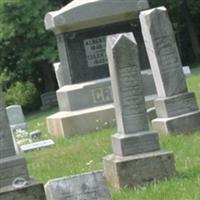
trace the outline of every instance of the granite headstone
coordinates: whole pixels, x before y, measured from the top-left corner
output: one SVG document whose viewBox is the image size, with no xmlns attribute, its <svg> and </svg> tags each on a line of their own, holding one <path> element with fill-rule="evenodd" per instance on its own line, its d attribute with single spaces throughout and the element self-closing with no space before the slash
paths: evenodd
<svg viewBox="0 0 200 200">
<path fill-rule="evenodd" d="M 24 115 L 22 109 L 23 108 L 19 105 L 13 105 L 6 107 L 6 109 L 7 113 L 10 126 L 11 130 L 16 131 L 14 130 L 18 129 L 26 130 L 26 125 Z"/>
<path fill-rule="evenodd" d="M 176 43 L 175 37 L 171 23 L 165 7 L 160 7 L 150 10 L 141 12 L 140 17 L 142 31 L 147 51 L 150 61 L 152 71 L 157 89 L 158 97 L 155 101 L 155 105 L 156 111 L 158 118 L 154 119 L 152 122 L 154 128 L 166 133 L 190 132 L 194 130 L 200 129 L 200 114 L 195 96 L 193 92 L 188 92 L 186 81 L 182 68 L 182 65 L 178 50 Z"/>
<path fill-rule="evenodd" d="M 107 52 L 109 63 L 109 67 L 115 108 L 117 123 L 117 128 L 118 132 L 112 136 L 112 144 L 113 154 L 109 155 L 104 158 L 104 171 L 107 178 L 113 186 L 119 188 L 127 186 L 133 187 L 139 185 L 143 185 L 146 181 L 163 179 L 171 176 L 175 173 L 173 152 L 161 151 L 160 149 L 158 133 L 155 131 L 150 131 L 149 129 L 145 107 L 144 94 L 141 74 L 140 73 L 140 68 L 137 44 L 132 33 L 124 33 L 111 36 L 108 37 L 107 42 Z"/>
<path fill-rule="evenodd" d="M 140 10 L 148 9 L 149 5 L 147 0 L 143 0 L 125 1 L 127 2 L 108 0 L 110 1 L 95 0 L 85 1 L 75 0 L 59 10 L 47 13 L 45 17 L 45 26 L 47 30 L 52 30 L 56 35 L 59 54 L 61 65 L 60 67 L 64 77 L 66 78 L 67 82 L 66 84 L 73 84 L 108 77 L 109 75 L 108 65 L 106 53 L 106 36 L 111 34 L 129 31 L 134 32 L 139 46 L 141 65 L 143 69 L 149 68 L 149 64 L 144 45 L 143 39 L 141 35 L 140 26 L 138 22 L 138 14 Z"/>
</svg>

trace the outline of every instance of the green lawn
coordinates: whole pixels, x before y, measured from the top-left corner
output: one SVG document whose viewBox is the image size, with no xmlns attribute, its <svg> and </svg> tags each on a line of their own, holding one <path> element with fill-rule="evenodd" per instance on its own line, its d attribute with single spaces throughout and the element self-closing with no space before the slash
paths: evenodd
<svg viewBox="0 0 200 200">
<path fill-rule="evenodd" d="M 50 179 L 58 177 L 72 175 L 99 169 L 102 169 L 102 157 L 112 152 L 110 137 L 116 130 L 114 129 L 109 129 L 90 134 L 69 139 L 61 139 L 55 140 L 56 144 L 55 146 L 47 149 L 26 153 L 25 156 L 28 162 L 28 166 L 30 175 L 45 183 Z M 161 135 L 160 142 L 163 149 L 174 151 L 176 162 L 177 176 L 168 181 L 163 181 L 156 184 L 151 184 L 136 190 L 126 188 L 120 192 L 110 187 L 113 200 L 191 200 L 200 200 L 200 130 L 194 134 L 190 135 L 169 136 Z M 28 115 L 26 118 L 29 130 L 40 129 L 43 133 L 43 137 L 46 138 L 48 137 L 46 126 L 45 117 L 52 113 L 56 112 L 56 108 L 50 110 L 38 112 Z M 200 106 L 200 68 L 198 68 L 193 70 L 193 76 L 187 79 L 190 92 L 191 91 L 195 91 Z"/>
</svg>

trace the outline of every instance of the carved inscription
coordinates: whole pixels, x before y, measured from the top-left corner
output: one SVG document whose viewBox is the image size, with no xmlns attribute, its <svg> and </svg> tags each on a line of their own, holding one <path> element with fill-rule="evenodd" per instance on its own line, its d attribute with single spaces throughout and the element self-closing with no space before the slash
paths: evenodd
<svg viewBox="0 0 200 200">
<path fill-rule="evenodd" d="M 179 57 L 177 50 L 176 44 L 173 37 L 173 36 L 168 35 L 170 36 L 165 36 L 157 38 L 154 38 L 154 42 L 155 48 L 157 52 L 158 55 L 157 55 L 160 60 L 161 64 L 161 66 L 162 70 L 167 71 L 172 69 L 176 69 L 180 67 L 181 65 Z"/>
<path fill-rule="evenodd" d="M 93 102 L 95 104 L 100 104 L 109 103 L 113 101 L 112 93 L 111 88 L 111 86 L 106 86 L 108 87 L 102 87 L 96 88 L 91 90 L 92 94 Z"/>
<path fill-rule="evenodd" d="M 102 37 L 97 37 L 89 39 L 85 39 L 83 42 L 84 43 L 85 51 L 87 59 L 88 67 L 94 67 L 103 65 L 108 63 L 107 57 L 106 54 L 106 36 L 100 36 Z"/>
<path fill-rule="evenodd" d="M 143 96 L 143 91 L 142 89 L 139 71 L 137 67 L 138 66 L 126 66 L 124 67 L 119 69 L 119 79 L 120 85 L 121 97 L 123 109 L 123 114 L 128 115 L 133 115 L 138 114 L 144 112 L 144 110 L 142 102 L 144 101 Z"/>
</svg>

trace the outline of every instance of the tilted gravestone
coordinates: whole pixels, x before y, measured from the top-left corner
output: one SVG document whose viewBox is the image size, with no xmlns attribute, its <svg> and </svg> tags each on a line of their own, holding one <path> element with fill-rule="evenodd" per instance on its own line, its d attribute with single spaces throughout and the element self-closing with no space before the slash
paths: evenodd
<svg viewBox="0 0 200 200">
<path fill-rule="evenodd" d="M 179 54 L 175 39 L 174 32 L 165 7 L 160 7 L 150 10 L 141 12 L 140 17 L 142 31 L 148 55 L 150 59 L 151 67 L 153 74 L 155 83 L 157 89 L 158 97 L 155 101 L 155 106 L 158 118 L 154 119 L 152 122 L 154 128 L 166 133 L 181 132 L 189 132 L 200 128 L 200 114 L 194 93 L 188 91 L 184 74 L 182 69 L 182 65 Z"/>
<path fill-rule="evenodd" d="M 148 2 L 147 0 L 143 0 L 125 1 L 127 2 L 109 0 L 105 1 L 101 0 L 95 0 L 85 1 L 75 0 L 59 10 L 47 13 L 45 17 L 45 26 L 47 30 L 52 30 L 56 35 L 59 54 L 61 64 L 60 69 L 62 71 L 65 78 L 65 85 L 89 81 L 101 78 L 109 77 L 108 63 L 105 49 L 106 45 L 106 35 L 128 31 L 132 32 L 136 35 L 139 46 L 140 56 L 143 69 L 148 68 L 149 64 L 145 48 L 138 21 L 138 15 L 139 11 L 149 8 Z"/>
<path fill-rule="evenodd" d="M 21 155 L 16 155 L 15 149 L 11 132 L 9 125 L 8 119 L 3 99 L 3 94 L 0 88 L 0 199 L 12 200 L 13 199 L 27 200 L 31 200 L 35 197 L 36 200 L 45 200 L 44 192 L 42 184 L 38 184 L 33 181 L 31 181 L 29 177 L 25 160 Z M 23 186 L 18 185 L 22 180 Z M 31 192 L 34 191 L 34 193 Z"/>
<path fill-rule="evenodd" d="M 14 130 L 18 129 L 26 130 L 26 125 L 23 112 L 22 109 L 23 108 L 19 105 L 12 105 L 7 107 L 6 106 L 6 111 L 7 113 L 10 126 L 11 130 L 16 131 Z"/>
<path fill-rule="evenodd" d="M 110 183 L 117 188 L 121 188 L 127 186 L 133 186 L 142 185 L 148 181 L 163 179 L 174 175 L 175 170 L 173 152 L 161 151 L 159 143 L 158 133 L 154 131 L 150 131 L 148 125 L 147 117 L 145 109 L 145 105 L 143 89 L 138 56 L 138 51 L 137 44 L 132 33 L 125 33 L 123 34 L 109 36 L 107 40 L 107 53 L 109 62 L 109 66 L 111 78 L 111 82 L 114 100 L 118 133 L 112 136 L 112 144 L 113 154 L 109 155 L 104 158 L 104 169 L 105 175 Z"/>
<path fill-rule="evenodd" d="M 48 200 L 111 200 L 111 197 L 108 189 L 107 186 L 105 178 L 102 173 L 102 171 L 97 171 L 95 172 L 85 173 L 80 175 L 65 177 L 60 178 L 52 180 L 49 181 L 45 186 L 46 195 Z"/>
</svg>

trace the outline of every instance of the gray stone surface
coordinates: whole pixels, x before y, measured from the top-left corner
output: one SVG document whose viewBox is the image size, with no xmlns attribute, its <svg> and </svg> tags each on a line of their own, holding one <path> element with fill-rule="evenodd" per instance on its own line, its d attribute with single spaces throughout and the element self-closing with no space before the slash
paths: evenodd
<svg viewBox="0 0 200 200">
<path fill-rule="evenodd" d="M 191 112 L 173 117 L 169 118 L 157 118 L 153 120 L 152 121 L 152 125 L 154 129 L 159 131 L 162 133 L 166 133 L 175 134 L 192 132 L 200 129 L 200 110 L 196 110 L 198 111 Z"/>
<path fill-rule="evenodd" d="M 140 10 L 143 10 L 149 8 L 148 2 L 147 0 L 143 0 L 125 1 L 127 2 L 108 0 L 109 1 L 97 0 L 93 0 L 85 1 L 75 0 L 61 9 L 60 10 L 47 13 L 45 17 L 45 26 L 47 30 L 52 30 L 57 33 L 61 32 L 65 32 L 83 29 L 88 29 L 86 28 L 101 26 L 107 24 L 130 20 L 137 16 Z"/>
<path fill-rule="evenodd" d="M 187 92 L 187 88 L 184 74 L 182 69 L 182 65 L 177 47 L 175 38 L 174 33 L 166 10 L 164 7 L 160 7 L 150 10 L 141 12 L 140 17 L 141 26 L 144 39 L 147 51 L 155 82 L 157 90 L 158 97 L 167 97 L 185 92 Z"/>
<path fill-rule="evenodd" d="M 155 94 L 157 94 L 157 93 L 154 80 L 153 77 L 151 69 L 147 69 L 149 70 L 142 70 L 141 72 L 143 85 L 144 87 L 143 86 L 144 91 L 144 95 L 147 96 Z"/>
<path fill-rule="evenodd" d="M 55 63 L 53 64 L 55 73 L 56 75 L 57 82 L 59 87 L 60 88 L 67 84 L 66 75 L 65 77 L 65 72 L 63 71 L 63 67 L 62 67 L 60 62 Z"/>
<path fill-rule="evenodd" d="M 102 171 L 98 171 L 96 172 L 92 172 L 78 175 L 74 176 L 64 177 L 52 180 L 49 181 L 45 186 L 46 195 L 48 200 L 76 200 L 74 199 L 81 200 L 111 200 L 111 197 L 106 184 L 105 178 L 103 175 Z"/>
<path fill-rule="evenodd" d="M 31 183 L 31 184 L 21 188 L 15 188 L 11 186 L 9 187 L 4 188 L 0 188 L 0 200 L 46 200 L 45 194 L 43 186 L 43 184 L 37 183 Z"/>
<path fill-rule="evenodd" d="M 174 34 L 171 23 L 168 16 L 167 11 L 165 7 L 159 7 L 157 8 L 141 12 L 140 19 L 142 30 L 143 35 L 153 74 L 158 94 L 158 98 L 155 100 L 155 104 L 156 112 L 158 117 L 152 121 L 153 128 L 161 131 L 166 133 L 170 133 L 177 132 L 177 133 L 193 131 L 199 129 L 200 118 L 199 115 L 198 107 L 194 93 L 189 93 L 187 87 L 185 78 L 181 63 L 179 54 L 176 43 Z"/>
<path fill-rule="evenodd" d="M 103 78 L 105 79 L 94 80 L 96 81 L 91 81 L 83 83 L 75 84 L 71 85 L 67 85 L 57 90 L 57 96 L 59 108 L 60 111 L 70 111 L 88 108 L 94 107 L 96 106 L 108 104 L 113 102 L 113 98 L 112 94 L 111 83 L 110 78 Z M 156 94 L 155 83 L 154 85 L 153 76 L 150 70 L 143 70 L 142 72 L 141 70 L 143 84 L 144 88 L 144 94 L 145 96 L 154 95 Z M 149 107 L 148 104 L 147 107 Z"/>
<path fill-rule="evenodd" d="M 0 188 L 5 186 L 12 185 L 13 181 L 18 177 L 24 178 L 25 180 L 29 180 L 28 172 L 27 169 L 25 159 L 21 156 L 18 155 L 16 156 L 13 155 L 6 158 L 0 159 Z"/>
<path fill-rule="evenodd" d="M 67 85 L 58 90 L 57 91 L 57 96 L 59 108 L 60 111 L 70 111 L 77 110 L 94 107 L 96 106 L 108 104 L 113 102 L 110 80 L 109 78 L 104 78 L 106 79 L 102 79 L 83 83 L 70 85 Z"/>
<path fill-rule="evenodd" d="M 149 131 L 145 106 L 142 78 L 140 73 L 140 69 L 138 55 L 137 46 L 134 37 L 131 33 L 124 33 L 111 36 L 108 37 L 107 42 L 107 52 L 109 63 L 109 68 L 111 77 L 111 81 L 117 121 L 118 133 L 112 136 L 112 142 L 113 154 L 104 158 L 104 169 L 105 175 L 109 182 L 116 188 L 129 187 L 133 187 L 144 184 L 145 182 L 163 179 L 174 175 L 175 170 L 173 154 L 170 152 L 166 152 L 160 151 L 160 149 L 158 133 L 154 131 Z"/>
<path fill-rule="evenodd" d="M 198 106 L 196 101 L 195 94 L 190 92 L 191 93 L 184 93 L 170 97 L 164 98 L 157 98 L 154 103 L 155 105 L 156 110 L 158 118 L 167 118 L 176 116 L 190 112 L 192 112 L 198 110 Z"/>
<path fill-rule="evenodd" d="M 52 30 L 56 34 L 59 56 L 61 64 L 59 69 L 63 72 L 63 76 L 65 79 L 65 84 L 73 84 L 104 78 L 109 76 L 108 66 L 105 48 L 106 35 L 108 35 L 125 32 L 134 32 L 138 45 L 140 54 L 139 56 L 142 69 L 146 69 L 149 68 L 149 64 L 138 20 L 139 11 L 148 8 L 148 0 L 143 0 L 125 1 L 125 2 L 109 0 L 110 1 L 98 0 L 83 1 L 75 0 L 59 10 L 47 13 L 45 17 L 45 25 L 48 30 Z M 74 12 L 76 16 L 74 19 Z M 106 9 L 104 9 L 106 5 Z"/>
<path fill-rule="evenodd" d="M 114 134 L 112 137 L 112 146 L 113 152 L 115 155 L 124 156 L 132 155 L 140 153 L 142 153 L 159 150 L 160 148 L 159 142 L 159 138 L 157 132 L 153 131 L 152 132 L 148 131 L 146 132 L 140 133 L 132 135 L 128 134 L 127 135 L 119 134 Z"/>
<path fill-rule="evenodd" d="M 17 129 L 27 130 L 26 129 L 26 125 L 23 112 L 22 109 L 23 108 L 19 105 L 12 105 L 7 107 L 6 106 L 6 110 L 10 126 L 13 131 Z"/>
<path fill-rule="evenodd" d="M 76 111 L 68 112 L 69 111 L 55 113 L 47 118 L 47 122 L 48 132 L 54 137 L 73 137 L 77 135 L 81 135 L 91 133 L 93 133 L 100 130 L 104 128 L 112 127 L 116 127 L 116 123 L 113 104 L 106 104 L 108 105 L 99 106 L 91 108 Z"/>
<path fill-rule="evenodd" d="M 120 189 L 124 187 L 134 187 L 141 186 L 148 182 L 153 182 L 164 179 L 169 178 L 175 175 L 174 157 L 172 152 L 164 151 L 156 151 L 152 152 L 128 156 L 123 157 L 112 154 L 107 156 L 103 158 L 104 164 L 104 169 L 105 175 L 111 184 L 116 188 Z"/>
<path fill-rule="evenodd" d="M 145 103 L 141 76 L 140 71 L 138 55 L 137 45 L 132 33 L 125 34 L 118 34 L 108 37 L 107 42 L 107 52 L 109 63 L 109 67 L 111 78 L 111 82 L 113 94 L 116 116 L 117 123 L 118 129 L 118 133 L 123 134 L 131 134 L 146 131 L 148 130 L 148 125 L 145 107 Z"/>
</svg>

